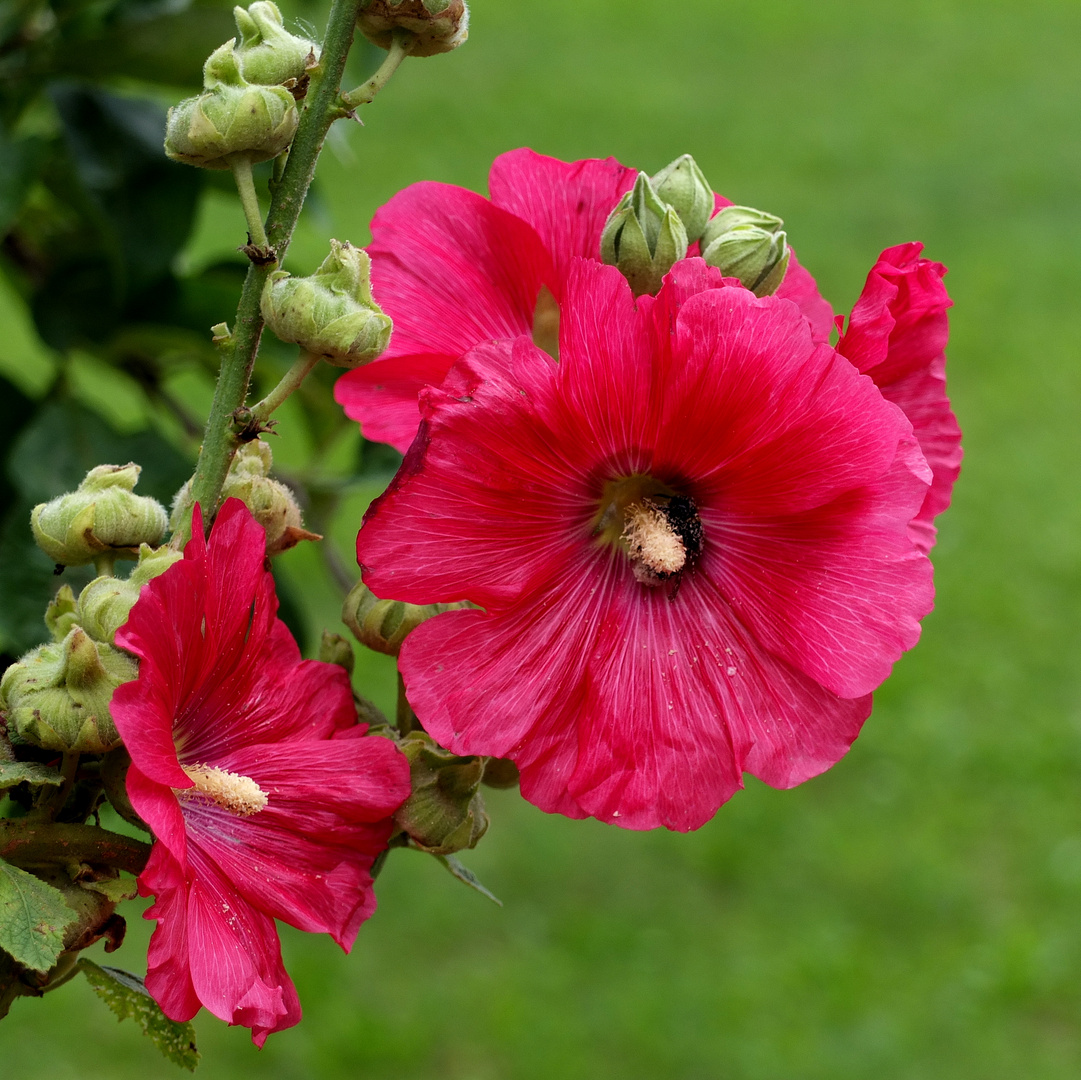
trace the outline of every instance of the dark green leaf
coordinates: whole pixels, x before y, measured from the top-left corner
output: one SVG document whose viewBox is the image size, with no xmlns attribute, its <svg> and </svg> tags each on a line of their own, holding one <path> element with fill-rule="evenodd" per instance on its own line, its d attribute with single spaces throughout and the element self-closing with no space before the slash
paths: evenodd
<svg viewBox="0 0 1081 1080">
<path fill-rule="evenodd" d="M 191 1024 L 169 1020 L 146 990 L 143 980 L 135 975 L 117 968 L 98 965 L 85 958 L 80 958 L 78 965 L 95 991 L 121 1021 L 132 1017 L 165 1058 L 193 1072 L 200 1056 L 196 1047 L 194 1029 Z"/>
<path fill-rule="evenodd" d="M 16 656 L 50 638 L 43 619 L 45 608 L 61 583 L 69 583 L 77 592 L 92 575 L 92 570 L 81 568 L 66 569 L 62 578 L 54 576 L 54 564 L 34 543 L 30 529 L 30 513 L 35 501 L 22 498 L 15 500 L 0 524 L 0 639 L 5 651 Z"/>
<path fill-rule="evenodd" d="M 19 211 L 44 159 L 46 144 L 43 140 L 35 138 L 12 139 L 0 125 L 0 236 L 3 236 Z"/>
<path fill-rule="evenodd" d="M 502 902 L 481 883 L 478 878 L 453 855 L 440 855 L 433 855 L 454 877 L 501 907 L 503 906 Z"/>
<path fill-rule="evenodd" d="M 17 440 L 8 460 L 8 474 L 15 487 L 29 500 L 40 502 L 74 489 L 90 469 L 101 464 L 123 464 L 133 460 L 143 467 L 136 493 L 152 496 L 167 504 L 191 473 L 191 465 L 181 453 L 154 432 L 146 431 L 131 435 L 120 435 L 113 431 L 96 415 L 77 403 L 65 400 L 53 402 L 43 407 Z"/>
<path fill-rule="evenodd" d="M 55 963 L 63 948 L 64 930 L 77 920 L 77 915 L 65 902 L 61 892 L 33 875 L 0 859 L 0 947 L 26 967 L 39 972 L 47 972 Z"/>
<path fill-rule="evenodd" d="M 61 784 L 63 779 L 58 771 L 43 764 L 31 762 L 8 761 L 0 760 L 0 791 L 24 782 L 34 785 L 48 785 L 57 786 Z"/>
</svg>

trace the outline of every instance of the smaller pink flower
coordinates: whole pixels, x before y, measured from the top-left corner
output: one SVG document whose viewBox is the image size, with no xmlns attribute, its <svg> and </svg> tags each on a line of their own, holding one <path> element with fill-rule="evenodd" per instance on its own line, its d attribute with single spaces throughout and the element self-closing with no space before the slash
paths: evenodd
<svg viewBox="0 0 1081 1080">
<path fill-rule="evenodd" d="M 147 989 L 173 1020 L 188 1020 L 203 1006 L 222 1020 L 251 1028 L 254 1043 L 299 1021 L 301 1010 L 294 985 L 283 967 L 275 917 L 304 930 L 328 933 L 348 952 L 362 922 L 376 909 L 369 869 L 391 834 L 391 816 L 409 793 L 409 765 L 393 744 L 358 727 L 348 677 L 339 666 L 301 659 L 296 643 L 279 618 L 272 574 L 266 567 L 264 532 L 240 500 L 227 500 L 206 542 L 198 506 L 184 558 L 146 586 L 115 642 L 140 658 L 139 677 L 116 690 L 112 714 L 133 761 L 127 778 L 131 803 L 156 836 L 149 863 L 139 878 L 140 893 L 158 898 L 145 917 L 158 921 L 149 948 Z"/>
<path fill-rule="evenodd" d="M 942 279 L 947 270 L 939 263 L 920 257 L 922 244 L 908 243 L 885 250 L 871 270 L 837 347 L 861 372 L 871 377 L 887 399 L 899 406 L 910 420 L 934 478 L 919 513 L 910 525 L 910 535 L 920 551 L 927 552 L 934 546 L 936 531 L 933 519 L 949 506 L 953 485 L 959 475 L 962 458 L 961 432 L 946 395 L 945 348 L 949 333 L 947 311 L 952 304 Z"/>
</svg>

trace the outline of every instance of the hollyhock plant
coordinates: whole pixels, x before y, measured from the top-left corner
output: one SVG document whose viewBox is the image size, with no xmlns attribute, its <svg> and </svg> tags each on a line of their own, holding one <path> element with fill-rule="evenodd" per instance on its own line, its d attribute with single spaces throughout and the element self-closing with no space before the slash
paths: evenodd
<svg viewBox="0 0 1081 1080">
<path fill-rule="evenodd" d="M 466 599 L 482 607 L 437 615 L 407 636 L 399 659 L 410 702 L 431 736 L 456 753 L 509 757 L 520 767 L 522 794 L 544 810 L 642 828 L 696 829 L 741 786 L 745 771 L 776 787 L 791 787 L 827 769 L 845 753 L 871 709 L 871 693 L 919 635 L 919 620 L 933 605 L 931 565 L 909 537 L 909 524 L 923 504 L 932 478 L 908 420 L 851 363 L 815 336 L 797 306 L 775 296 L 760 299 L 695 258 L 677 264 L 656 297 L 634 297 L 617 269 L 575 258 L 564 280 L 558 363 L 525 336 L 479 345 L 454 366 L 442 386 L 422 391 L 423 422 L 395 482 L 369 512 L 356 544 L 365 582 L 376 594 L 417 604 Z"/>
<path fill-rule="evenodd" d="M 409 793 L 408 763 L 389 739 L 361 736 L 347 674 L 339 666 L 301 659 L 295 641 L 279 618 L 272 575 L 265 566 L 265 533 L 241 501 L 229 499 L 205 541 L 198 507 L 184 558 L 145 586 L 115 642 L 140 658 L 139 676 L 114 693 L 112 714 L 132 759 L 127 781 L 129 800 L 156 837 L 150 859 L 138 882 L 140 893 L 157 897 L 145 917 L 158 921 L 149 949 L 147 988 L 172 1020 L 188 1020 L 203 1006 L 221 1019 L 251 1028 L 255 1044 L 301 1018 L 297 993 L 283 966 L 274 918 L 308 931 L 329 933 L 346 951 L 375 905 L 369 869 L 392 833 L 391 816 Z"/>
<path fill-rule="evenodd" d="M 370 439 L 389 442 L 404 453 L 414 437 L 420 417 L 417 400 L 423 385 L 439 385 L 458 356 L 486 340 L 528 334 L 552 353 L 568 269 L 575 257 L 599 259 L 601 233 L 607 217 L 637 174 L 613 159 L 564 162 L 521 148 L 497 157 L 489 174 L 490 201 L 464 188 L 431 182 L 416 183 L 393 197 L 373 218 L 371 254 L 375 297 L 395 322 L 390 348 L 377 362 L 346 374 L 336 383 L 335 396 Z M 892 396 L 910 418 L 936 479 L 917 526 L 926 549 L 934 542 L 933 516 L 947 507 L 959 466 L 959 431 L 945 394 L 943 371 L 947 297 L 941 283 L 941 266 L 918 258 L 918 245 L 909 245 L 884 252 L 871 276 L 881 283 L 854 310 L 846 354 Z M 802 311 L 815 342 L 828 342 L 834 323 L 833 309 L 820 295 L 813 278 L 793 255 L 776 296 L 793 301 Z M 906 376 L 904 386 L 887 386 L 902 367 Z M 717 194 L 714 211 L 733 204 Z M 692 243 L 687 257 L 698 255 L 698 243 Z M 902 260 L 890 272 L 890 257 Z"/>
</svg>

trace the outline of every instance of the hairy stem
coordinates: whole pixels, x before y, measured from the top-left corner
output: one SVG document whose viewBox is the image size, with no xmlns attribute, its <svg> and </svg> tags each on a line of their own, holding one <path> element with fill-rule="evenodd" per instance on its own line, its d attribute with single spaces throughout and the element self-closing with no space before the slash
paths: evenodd
<svg viewBox="0 0 1081 1080">
<path fill-rule="evenodd" d="M 246 219 L 250 242 L 257 247 L 263 249 L 267 248 L 267 239 L 263 224 L 260 206 L 254 183 L 251 160 L 247 155 L 237 155 L 229 159 Z"/>
<path fill-rule="evenodd" d="M 0 819 L 0 857 L 13 865 L 22 867 L 56 864 L 84 863 L 123 870 L 137 875 L 144 869 L 151 850 L 150 844 L 91 825 L 49 823 L 29 823 L 24 819 Z"/>
<path fill-rule="evenodd" d="M 301 349 L 300 355 L 281 380 L 266 397 L 251 407 L 252 420 L 264 423 L 273 413 L 301 384 L 306 377 L 319 361 L 320 357 Z"/>
<path fill-rule="evenodd" d="M 343 114 L 338 97 L 341 79 L 352 40 L 359 0 L 334 0 L 321 53 L 320 67 L 315 74 L 316 84 L 309 94 L 279 183 L 275 186 L 266 222 L 265 239 L 279 262 L 284 256 L 314 176 L 316 163 L 330 125 Z M 203 507 L 205 527 L 209 529 L 219 505 L 222 487 L 239 443 L 233 414 L 244 405 L 263 327 L 259 304 L 265 281 L 276 263 L 251 264 L 245 281 L 232 334 L 221 344 L 221 369 L 193 481 L 193 497 Z"/>
<path fill-rule="evenodd" d="M 387 56 L 382 64 L 372 77 L 360 86 L 342 95 L 342 100 L 348 108 L 354 109 L 361 105 L 370 103 L 389 80 L 410 52 L 415 39 L 413 34 L 400 28 L 393 32 L 392 43 Z"/>
</svg>

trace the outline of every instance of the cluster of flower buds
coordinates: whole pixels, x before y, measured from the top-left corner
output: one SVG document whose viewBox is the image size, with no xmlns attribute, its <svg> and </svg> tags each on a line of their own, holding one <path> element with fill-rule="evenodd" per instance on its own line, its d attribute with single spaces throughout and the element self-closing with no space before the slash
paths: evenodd
<svg viewBox="0 0 1081 1080">
<path fill-rule="evenodd" d="M 235 11 L 241 45 L 233 38 L 214 51 L 204 65 L 204 92 L 186 100 L 169 110 L 164 150 L 171 159 L 207 169 L 229 169 L 239 157 L 253 164 L 274 158 L 288 147 L 296 131 L 298 116 L 295 95 L 304 88 L 307 72 L 316 62 L 316 46 L 311 41 L 285 32 L 280 11 L 270 0 L 259 0 L 246 11 L 238 7 Z"/>
<path fill-rule="evenodd" d="M 54 640 L 36 648 L 8 668 L 0 685 L 0 706 L 17 738 L 46 749 L 67 752 L 104 753 L 121 742 L 109 710 L 115 688 L 137 676 L 136 661 L 113 645 L 115 632 L 126 620 L 144 585 L 182 557 L 176 550 L 150 547 L 160 540 L 165 528 L 165 510 L 154 500 L 132 494 L 141 467 L 131 464 L 122 467 L 101 465 L 90 472 L 76 491 L 34 509 L 34 535 L 42 549 L 59 562 L 85 562 L 100 554 L 138 554 L 138 563 L 126 581 L 105 574 L 88 583 L 77 599 L 69 585 L 61 588 L 45 613 L 45 622 Z"/>
<path fill-rule="evenodd" d="M 691 155 L 682 155 L 651 178 L 640 172 L 632 190 L 624 195 L 608 218 L 601 236 L 601 259 L 620 268 L 636 295 L 656 293 L 665 274 L 687 254 L 688 246 L 699 240 L 702 259 L 728 277 L 734 277 L 758 296 L 772 295 L 782 283 L 790 259 L 782 219 L 746 206 L 727 206 L 714 216 L 714 194 L 708 181 Z"/>
<path fill-rule="evenodd" d="M 304 540 L 318 540 L 320 536 L 303 528 L 301 510 L 294 494 L 286 485 L 270 477 L 273 460 L 271 447 L 259 439 L 241 446 L 234 457 L 222 489 L 222 499 L 237 498 L 243 501 L 266 533 L 266 551 L 269 556 L 277 555 Z M 192 484 L 190 479 L 176 495 L 170 520 L 170 527 L 176 533 L 190 521 L 193 507 Z"/>
<path fill-rule="evenodd" d="M 284 271 L 275 271 L 269 277 L 261 298 L 261 309 L 265 322 L 282 341 L 296 343 L 310 355 L 323 358 L 334 366 L 352 369 L 376 359 L 387 348 L 393 324 L 373 300 L 370 282 L 370 259 L 363 249 L 332 239 L 330 254 L 311 276 L 293 276 Z"/>
<path fill-rule="evenodd" d="M 407 32 L 413 36 L 409 50 L 411 56 L 428 56 L 451 51 L 463 43 L 468 35 L 469 14 L 465 0 L 368 0 L 361 5 L 357 20 L 358 29 L 374 44 L 384 49 L 390 48 L 396 32 Z"/>
<path fill-rule="evenodd" d="M 790 256 L 781 218 L 749 207 L 733 205 L 724 208 L 707 223 L 701 238 L 702 257 L 710 265 L 718 267 L 725 276 L 736 277 L 758 296 L 772 295 L 782 284 Z"/>
</svg>

